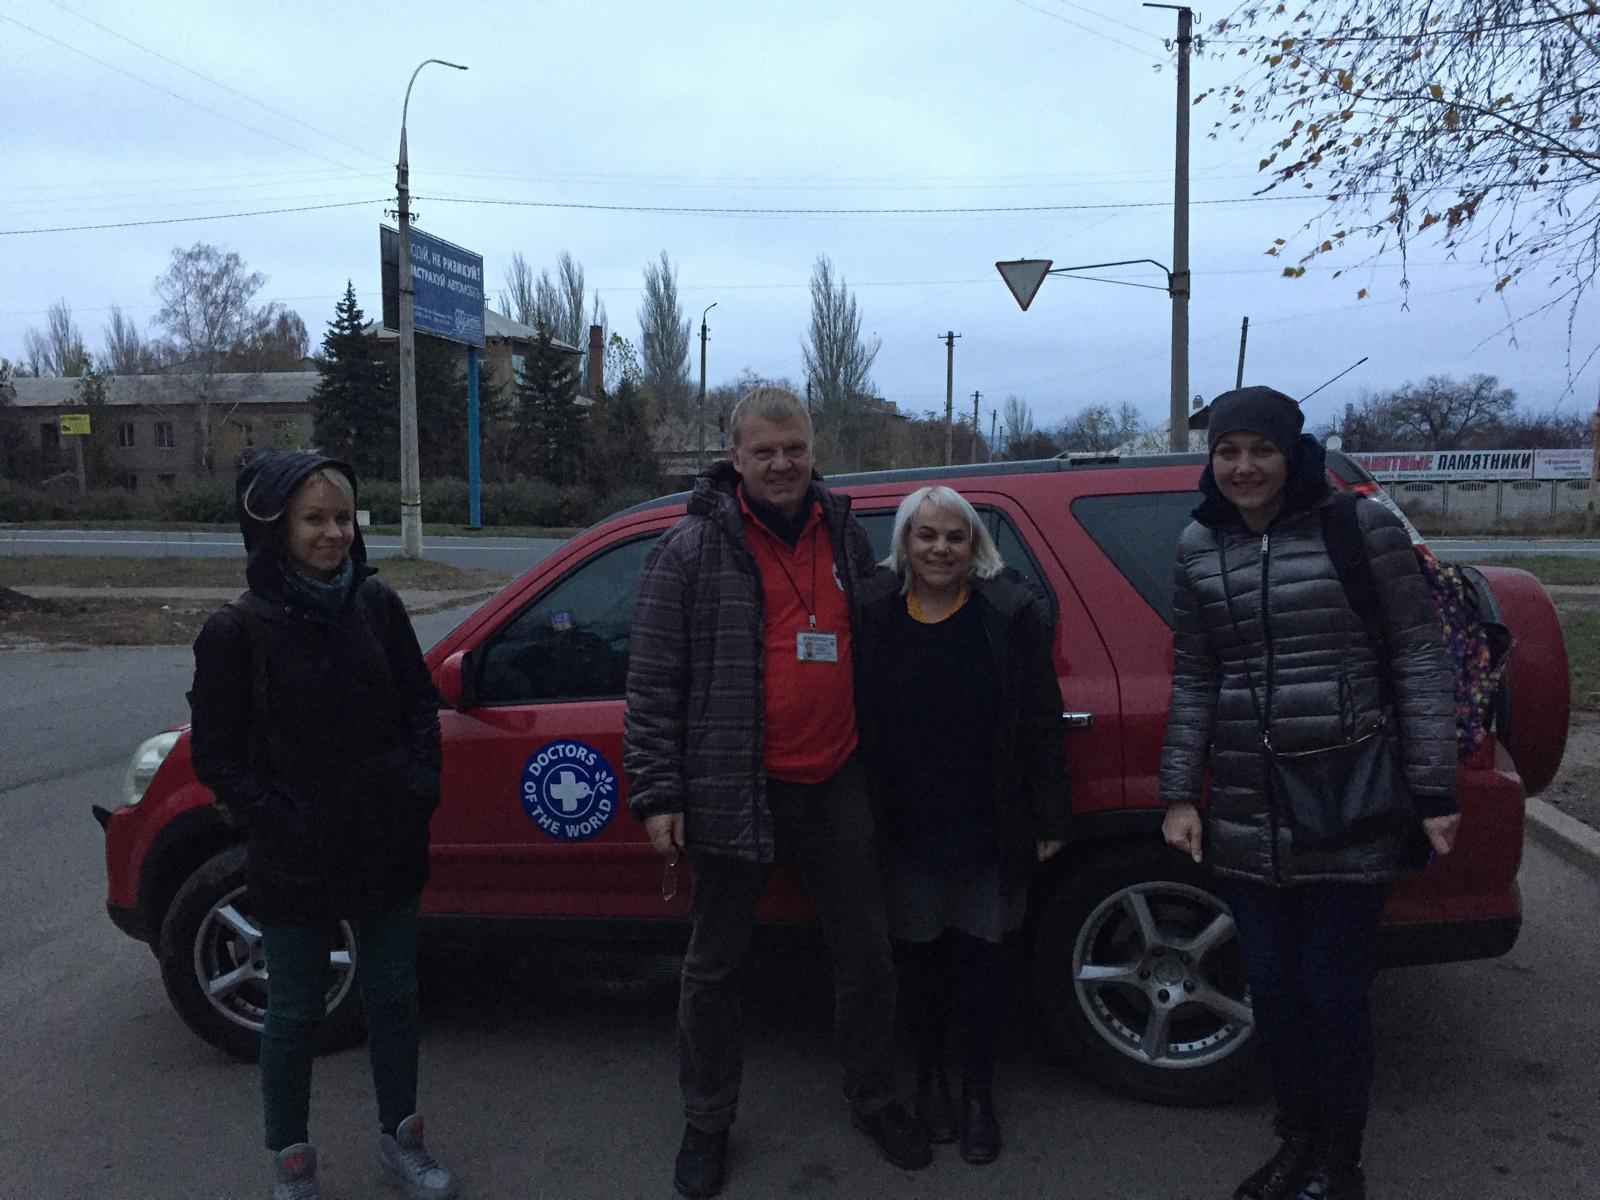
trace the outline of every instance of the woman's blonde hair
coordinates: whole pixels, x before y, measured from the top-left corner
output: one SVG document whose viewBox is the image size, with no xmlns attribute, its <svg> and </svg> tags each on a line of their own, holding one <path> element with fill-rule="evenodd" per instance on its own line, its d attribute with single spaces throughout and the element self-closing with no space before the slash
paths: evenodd
<svg viewBox="0 0 1600 1200">
<path fill-rule="evenodd" d="M 973 554 L 968 576 L 983 579 L 991 578 L 1004 569 L 1004 564 L 993 537 L 971 504 L 955 490 L 942 486 L 923 486 L 906 496 L 897 509 L 893 525 L 890 551 L 881 564 L 900 575 L 902 595 L 910 590 L 912 579 L 912 569 L 907 544 L 916 513 L 925 501 L 937 509 L 961 517 L 967 523 Z"/>
<path fill-rule="evenodd" d="M 251 497 L 257 480 L 253 481 L 242 499 L 242 505 L 246 514 L 252 519 L 264 523 L 276 522 L 287 510 L 289 504 L 300 491 L 315 481 L 325 482 L 340 492 L 346 503 L 354 506 L 354 491 L 349 477 L 340 469 L 330 466 L 323 466 L 305 476 L 294 489 L 277 512 L 269 514 L 256 513 L 251 507 Z"/>
</svg>

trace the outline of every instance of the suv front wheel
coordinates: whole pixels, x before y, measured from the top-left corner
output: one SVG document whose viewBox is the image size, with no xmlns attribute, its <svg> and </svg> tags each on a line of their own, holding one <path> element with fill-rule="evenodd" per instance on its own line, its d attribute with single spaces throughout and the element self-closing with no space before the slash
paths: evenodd
<svg viewBox="0 0 1600 1200">
<path fill-rule="evenodd" d="M 1228 1100 L 1259 1067 L 1253 1021 L 1233 919 L 1206 874 L 1183 856 L 1158 843 L 1146 846 L 1127 845 L 1083 860 L 1048 899 L 1036 929 L 1035 970 L 1045 1023 L 1056 1045 L 1090 1075 L 1135 1098 L 1165 1105 L 1210 1105 Z"/>
<path fill-rule="evenodd" d="M 256 1060 L 267 1003 L 268 973 L 258 924 L 254 917 L 245 876 L 245 848 L 235 845 L 205 860 L 181 886 L 162 921 L 158 954 L 163 982 L 172 1005 L 187 1025 L 204 1040 L 240 1060 Z M 355 937 L 348 921 L 337 924 L 330 949 L 326 1014 L 313 1039 L 318 1054 L 359 1042 L 363 1029 L 355 982 Z"/>
</svg>

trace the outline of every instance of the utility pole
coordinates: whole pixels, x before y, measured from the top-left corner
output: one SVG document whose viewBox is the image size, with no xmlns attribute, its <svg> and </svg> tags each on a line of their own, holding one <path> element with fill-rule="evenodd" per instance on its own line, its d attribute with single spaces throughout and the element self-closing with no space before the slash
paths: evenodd
<svg viewBox="0 0 1600 1200">
<path fill-rule="evenodd" d="M 1170 448 L 1174 453 L 1188 450 L 1187 404 L 1188 390 L 1188 307 L 1190 288 L 1188 220 L 1189 198 L 1189 160 L 1190 56 L 1193 11 L 1185 6 L 1146 3 L 1145 7 L 1172 9 L 1178 13 L 1178 48 L 1173 236 L 1173 259 L 1170 289 L 1172 308 L 1171 345 Z"/>
<path fill-rule="evenodd" d="M 1249 318 L 1245 316 L 1242 320 L 1239 350 L 1235 389 L 1243 387 L 1242 386 Z"/>
<path fill-rule="evenodd" d="M 417 406 L 415 372 L 414 288 L 412 284 L 406 119 L 411 88 L 421 70 L 431 62 L 461 70 L 468 68 L 444 60 L 428 59 L 419 64 L 408 82 L 403 107 L 397 170 L 399 372 L 401 453 L 400 512 L 403 556 L 412 559 L 422 558 L 422 535 Z"/>
<path fill-rule="evenodd" d="M 1596 522 L 1596 490 L 1600 483 L 1600 401 L 1598 401 L 1593 421 L 1593 454 L 1590 473 L 1585 531 L 1590 535 L 1594 533 Z"/>
<path fill-rule="evenodd" d="M 414 288 L 412 279 L 407 144 L 403 117 L 397 169 L 398 273 L 399 368 L 401 467 L 400 512 L 403 557 L 419 560 L 422 556 L 420 480 L 418 457 L 418 422 L 415 373 Z"/>
<path fill-rule="evenodd" d="M 991 436 L 989 440 L 988 457 L 988 461 L 993 462 L 996 449 L 996 439 L 998 414 L 997 410 L 991 410 Z"/>
<path fill-rule="evenodd" d="M 947 354 L 946 422 L 945 452 L 944 457 L 945 465 L 950 465 L 953 461 L 953 341 L 963 335 L 949 331 L 944 335 L 938 335 L 946 344 Z"/>
<path fill-rule="evenodd" d="M 700 366 L 697 471 L 703 473 L 705 469 L 705 412 L 706 390 L 706 347 L 708 336 L 706 317 L 710 310 L 718 303 L 714 302 L 703 311 L 700 332 Z"/>
<path fill-rule="evenodd" d="M 971 449 L 969 459 L 971 463 L 976 464 L 979 435 L 979 403 L 981 396 L 981 392 L 975 390 L 973 394 L 973 419 Z"/>
</svg>

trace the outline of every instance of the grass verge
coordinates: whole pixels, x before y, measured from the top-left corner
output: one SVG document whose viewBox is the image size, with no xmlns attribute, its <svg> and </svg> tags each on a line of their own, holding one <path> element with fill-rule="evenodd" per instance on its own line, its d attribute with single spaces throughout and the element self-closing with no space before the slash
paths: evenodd
<svg viewBox="0 0 1600 1200">
<path fill-rule="evenodd" d="M 1496 566 L 1520 568 L 1533 574 L 1545 584 L 1600 586 L 1600 558 L 1570 555 L 1541 555 L 1533 554 L 1469 560 L 1468 566 Z"/>
<path fill-rule="evenodd" d="M 208 617 L 219 607 L 218 601 L 175 600 L 83 599 L 35 600 L 0 587 L 0 648 L 31 645 L 105 646 L 172 645 L 191 643 Z"/>
<path fill-rule="evenodd" d="M 1573 707 L 1587 711 L 1600 713 L 1600 612 L 1563 612 L 1560 618 L 1567 647 Z"/>
<path fill-rule="evenodd" d="M 160 532 L 199 532 L 238 534 L 238 523 L 179 522 L 152 520 L 124 520 L 80 519 L 0 522 L 0 529 L 33 530 L 118 530 Z M 567 539 L 582 531 L 582 527 L 554 527 L 514 525 L 481 527 L 473 529 L 460 525 L 424 522 L 424 537 L 513 537 Z M 396 524 L 375 524 L 364 529 L 365 533 L 398 536 L 401 528 Z"/>
<path fill-rule="evenodd" d="M 245 587 L 243 558 L 203 556 L 168 556 L 144 558 L 112 556 L 39 555 L 34 556 L 0 555 L 0 587 L 48 586 L 130 588 Z M 389 558 L 376 562 L 382 578 L 397 588 L 435 590 L 485 590 L 499 587 L 511 577 L 494 571 L 459 568 L 445 563 Z"/>
</svg>

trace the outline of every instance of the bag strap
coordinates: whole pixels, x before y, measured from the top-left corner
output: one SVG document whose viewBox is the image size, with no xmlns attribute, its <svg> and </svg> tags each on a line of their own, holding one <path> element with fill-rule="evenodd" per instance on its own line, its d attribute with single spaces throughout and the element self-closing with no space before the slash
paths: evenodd
<svg viewBox="0 0 1600 1200">
<path fill-rule="evenodd" d="M 1334 492 L 1331 502 L 1319 508 L 1324 543 L 1350 606 L 1365 627 L 1371 642 L 1381 655 L 1384 640 L 1382 633 L 1381 607 L 1376 580 L 1361 528 L 1357 506 L 1362 500 L 1352 492 Z"/>
</svg>

